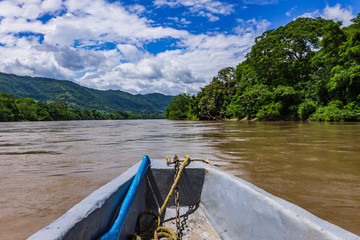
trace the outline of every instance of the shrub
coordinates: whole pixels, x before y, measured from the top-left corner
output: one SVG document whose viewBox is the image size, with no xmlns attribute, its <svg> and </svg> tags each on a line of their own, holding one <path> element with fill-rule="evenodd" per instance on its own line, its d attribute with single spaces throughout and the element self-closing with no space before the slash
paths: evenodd
<svg viewBox="0 0 360 240">
<path fill-rule="evenodd" d="M 304 102 L 299 105 L 298 110 L 297 112 L 299 117 L 301 120 L 305 120 L 309 118 L 309 116 L 315 112 L 316 110 L 316 102 L 313 101 L 309 99 L 306 99 Z"/>
</svg>

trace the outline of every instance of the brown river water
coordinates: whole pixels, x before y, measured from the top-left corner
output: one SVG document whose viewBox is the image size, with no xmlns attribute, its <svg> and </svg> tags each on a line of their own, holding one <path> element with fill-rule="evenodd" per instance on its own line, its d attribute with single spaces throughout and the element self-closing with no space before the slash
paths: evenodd
<svg viewBox="0 0 360 240">
<path fill-rule="evenodd" d="M 342 227 L 360 236 L 360 123 L 281 122 L 189 122 L 158 120 L 124 120 L 122 121 L 89 121 L 0 123 L 0 239 L 25 239 L 57 218 L 82 199 L 101 186 L 119 175 L 135 163 L 141 160 L 143 154 L 147 154 L 152 158 L 162 159 L 167 155 L 183 156 L 187 154 L 195 158 L 209 158 L 219 167 L 254 184 L 259 187 L 304 208 L 317 216 Z"/>
</svg>

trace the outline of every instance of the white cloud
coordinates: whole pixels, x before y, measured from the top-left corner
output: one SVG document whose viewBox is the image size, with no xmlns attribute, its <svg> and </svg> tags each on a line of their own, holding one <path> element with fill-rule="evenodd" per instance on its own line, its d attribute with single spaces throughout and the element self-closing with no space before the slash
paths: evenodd
<svg viewBox="0 0 360 240">
<path fill-rule="evenodd" d="M 258 21 L 254 18 L 246 21 L 242 19 L 237 19 L 237 22 L 240 24 L 233 30 L 236 32 L 241 36 L 249 36 L 251 39 L 254 35 L 255 36 L 261 35 L 270 25 L 270 22 L 265 19 Z"/>
<path fill-rule="evenodd" d="M 248 4 L 263 5 L 277 4 L 278 2 L 278 0 L 243 0 L 243 3 Z"/>
<path fill-rule="evenodd" d="M 291 9 L 284 14 L 289 17 L 290 17 L 294 11 L 297 7 L 298 6 L 295 6 L 291 8 Z"/>
<path fill-rule="evenodd" d="M 188 7 L 190 11 L 191 12 L 200 16 L 208 17 L 210 21 L 215 21 L 219 20 L 219 17 L 214 15 L 214 14 L 223 15 L 229 15 L 234 12 L 234 6 L 231 4 L 213 0 L 155 0 L 153 4 L 159 7 L 164 6 L 172 7 L 173 8 L 183 6 Z"/>
<path fill-rule="evenodd" d="M 220 19 L 219 17 L 214 15 L 211 13 L 207 13 L 203 11 L 199 11 L 198 15 L 201 16 L 206 17 L 208 18 L 210 22 L 214 22 L 219 20 Z"/>
<path fill-rule="evenodd" d="M 180 23 L 184 25 L 192 24 L 191 23 L 191 21 L 190 21 L 185 18 L 172 17 L 168 17 L 168 19 L 175 21 L 176 23 Z"/>
<path fill-rule="evenodd" d="M 238 20 L 238 25 L 231 34 L 218 33 L 210 35 L 204 34 L 193 34 L 186 31 L 168 27 L 158 26 L 152 26 L 152 21 L 140 15 L 144 12 L 144 8 L 140 5 L 124 7 L 118 3 L 109 3 L 103 0 L 84 1 L 76 0 L 35 0 L 23 1 L 22 6 L 18 0 L 2 0 L 0 4 L 0 61 L 0 71 L 24 75 L 49 77 L 72 80 L 85 86 L 101 89 L 120 89 L 135 93 L 141 93 L 160 92 L 168 94 L 178 94 L 182 92 L 194 93 L 211 80 L 221 68 L 235 65 L 242 61 L 252 45 L 255 37 L 269 26 L 269 22 L 265 20 Z M 228 14 L 232 11 L 232 7 L 213 0 L 185 1 L 178 0 L 172 3 L 186 5 L 196 14 L 204 13 L 209 19 Z M 171 50 L 165 50 L 156 54 L 149 53 L 146 49 L 147 44 L 152 43 L 159 40 L 168 40 L 176 47 Z M 51 13 L 55 16 L 48 21 L 42 22 L 36 19 L 47 13 Z M 190 24 L 185 18 L 177 17 L 171 19 L 178 23 Z M 162 1 L 170 6 L 170 1 Z"/>
<path fill-rule="evenodd" d="M 107 89 L 116 86 L 121 89 L 135 93 L 143 87 L 142 91 L 148 92 L 159 91 L 159 89 L 170 94 L 177 94 L 181 92 L 187 92 L 194 93 L 211 80 L 216 74 L 219 69 L 229 66 L 234 66 L 238 63 L 244 60 L 244 56 L 248 52 L 252 45 L 255 37 L 263 32 L 270 24 L 267 20 L 263 20 L 257 21 L 253 19 L 247 21 L 239 19 L 239 26 L 234 29 L 237 35 L 228 35 L 220 34 L 213 36 L 209 36 L 204 34 L 192 35 L 182 39 L 179 45 L 183 50 L 179 49 L 160 53 L 155 56 L 148 56 L 137 61 L 114 65 L 112 71 L 100 73 L 98 77 L 93 77 L 98 73 L 90 73 L 78 81 L 82 84 L 88 84 L 88 86 L 97 86 L 103 89 Z M 101 77 L 102 81 L 100 84 L 97 79 Z M 120 82 L 115 79 L 125 79 Z"/>
<path fill-rule="evenodd" d="M 315 18 L 320 16 L 320 14 L 319 10 L 316 10 L 312 12 L 308 12 L 301 15 L 296 18 Z"/>
<path fill-rule="evenodd" d="M 18 17 L 20 16 L 27 19 L 35 19 L 39 16 L 42 11 L 40 6 L 39 5 L 41 4 L 41 0 L 31 1 L 33 0 L 25 1 L 27 2 L 17 0 L 9 1 L 4 0 L 6 1 L 0 1 L 0 16 L 7 17 Z"/>
<path fill-rule="evenodd" d="M 136 15 L 141 15 L 142 13 L 146 12 L 146 8 L 143 6 L 139 4 L 136 4 L 132 5 L 126 8 L 128 12 L 138 14 Z"/>
<path fill-rule="evenodd" d="M 318 10 L 316 10 L 312 12 L 308 12 L 303 14 L 297 17 L 308 17 L 312 18 L 321 17 L 327 19 L 331 19 L 337 21 L 341 21 L 343 26 L 347 26 L 351 24 L 352 24 L 351 19 L 355 18 L 355 16 L 352 12 L 352 8 L 345 9 L 347 8 L 342 8 L 342 4 L 337 3 L 336 5 L 332 7 L 328 5 L 321 12 Z"/>
<path fill-rule="evenodd" d="M 117 48 L 121 53 L 123 55 L 124 59 L 133 60 L 140 59 L 138 58 L 144 57 L 144 53 L 135 46 L 130 44 L 119 44 L 118 43 Z"/>
<path fill-rule="evenodd" d="M 181 17 L 180 22 L 185 25 L 191 24 L 191 21 L 186 20 L 188 19 L 182 18 Z"/>
<path fill-rule="evenodd" d="M 350 20 L 356 17 L 352 14 L 352 10 L 351 8 L 347 9 L 341 7 L 341 4 L 337 3 L 334 7 L 331 7 L 327 5 L 326 7 L 323 11 L 322 17 L 328 19 L 333 19 L 336 21 L 341 21 L 343 24 L 343 26 L 347 26 L 353 23 Z"/>
<path fill-rule="evenodd" d="M 41 4 L 41 8 L 45 11 L 49 12 L 53 12 L 58 10 L 61 9 L 62 5 L 62 1 L 60 0 L 44 0 Z"/>
</svg>

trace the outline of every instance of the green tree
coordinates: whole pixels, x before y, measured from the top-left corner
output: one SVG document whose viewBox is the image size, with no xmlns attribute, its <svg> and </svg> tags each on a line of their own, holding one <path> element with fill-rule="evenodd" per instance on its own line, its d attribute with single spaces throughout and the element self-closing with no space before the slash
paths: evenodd
<svg viewBox="0 0 360 240">
<path fill-rule="evenodd" d="M 299 18 L 279 28 L 267 31 L 255 39 L 255 43 L 247 55 L 245 60 L 237 66 L 235 71 L 231 67 L 220 70 L 217 76 L 194 97 L 188 98 L 183 96 L 170 103 L 166 116 L 178 119 L 188 119 L 189 112 L 195 113 L 200 119 L 209 120 L 221 120 L 227 118 L 239 118 L 273 120 L 302 120 L 311 119 L 316 120 L 337 121 L 341 120 L 352 121 L 360 121 L 360 14 L 353 20 L 353 24 L 343 29 L 340 22 L 318 18 Z"/>
<path fill-rule="evenodd" d="M 277 87 L 279 85 L 303 87 L 303 83 L 309 80 L 309 75 L 312 70 L 310 60 L 319 48 L 320 41 L 324 31 L 324 27 L 332 20 L 326 20 L 319 18 L 315 19 L 309 18 L 299 18 L 282 27 L 282 26 L 274 30 L 270 30 L 265 32 L 260 36 L 256 38 L 255 43 L 247 57 L 257 76 L 256 81 L 261 84 L 269 85 Z"/>
<path fill-rule="evenodd" d="M 339 64 L 340 55 L 339 52 L 339 48 L 346 40 L 346 36 L 345 32 L 341 28 L 341 22 L 334 22 L 330 21 L 324 28 L 324 32 L 323 37 L 320 42 L 321 49 L 316 53 L 314 57 L 310 60 L 313 71 L 310 76 L 313 80 L 308 82 L 306 97 L 311 99 L 311 101 L 317 102 L 318 105 L 326 105 L 330 101 L 331 97 L 329 94 L 327 83 L 328 84 L 330 78 L 333 76 L 332 69 Z"/>
<path fill-rule="evenodd" d="M 79 120 L 80 118 L 80 116 L 76 114 L 73 110 L 69 108 L 67 102 L 61 101 L 54 101 L 56 102 L 49 103 L 47 107 L 48 108 L 48 112 L 50 116 L 52 119 L 57 121 L 62 120 Z"/>
<path fill-rule="evenodd" d="M 208 85 L 201 89 L 201 92 L 197 95 L 198 101 L 198 114 L 200 119 L 211 120 L 219 120 L 223 119 L 227 117 L 227 107 L 231 101 L 232 97 L 236 91 L 236 86 L 235 69 L 231 67 L 227 67 L 219 71 L 217 76 L 213 78 L 212 82 Z"/>
<path fill-rule="evenodd" d="M 16 104 L 17 97 L 16 97 L 13 95 L 0 92 L 0 121 L 17 121 L 18 119 L 18 113 L 19 111 Z"/>
<path fill-rule="evenodd" d="M 299 105 L 308 98 L 315 97 L 322 91 L 324 91 L 326 83 L 322 83 L 323 79 L 319 80 L 319 90 L 314 92 L 314 79 L 316 78 L 311 76 L 316 72 L 322 70 L 325 63 L 319 64 L 322 60 L 329 56 L 322 56 L 318 53 L 318 61 L 312 60 L 322 48 L 321 43 L 331 42 L 329 38 L 323 40 L 324 33 L 332 27 L 334 32 L 339 26 L 330 20 L 306 18 L 299 18 L 284 26 L 274 30 L 267 31 L 257 38 L 253 47 L 247 56 L 245 61 L 238 65 L 236 70 L 237 90 L 228 108 L 234 117 L 251 119 L 255 118 L 272 120 L 283 119 L 299 119 Z M 301 111 L 301 118 L 312 113 L 315 109 L 307 107 L 305 112 L 305 105 L 303 105 Z"/>
<path fill-rule="evenodd" d="M 51 121 L 53 120 L 47 110 L 47 108 L 46 104 L 42 103 L 39 103 L 39 106 L 37 114 L 39 122 L 40 121 Z"/>
<path fill-rule="evenodd" d="M 353 19 L 353 24 L 344 29 L 344 31 L 346 34 L 346 40 L 339 48 L 339 64 L 332 68 L 333 75 L 327 85 L 327 86 L 332 97 L 345 103 L 349 103 L 357 100 L 360 96 L 360 29 L 360 14 L 358 14 L 357 18 Z"/>
<path fill-rule="evenodd" d="M 167 109 L 166 110 L 165 115 L 167 119 L 176 120 L 193 120 L 194 116 L 192 110 L 192 109 L 194 98 L 187 94 L 180 94 L 172 99 Z"/>
<path fill-rule="evenodd" d="M 20 99 L 17 102 L 17 106 L 19 110 L 19 119 L 24 120 L 32 121 L 36 121 L 39 120 L 38 117 L 37 113 L 39 109 L 39 107 L 38 105 L 34 100 L 30 98 L 25 97 Z"/>
<path fill-rule="evenodd" d="M 129 119 L 130 117 L 130 113 L 125 111 L 123 111 L 117 110 L 119 111 L 114 112 L 116 113 L 110 114 L 110 118 L 113 119 Z"/>
</svg>

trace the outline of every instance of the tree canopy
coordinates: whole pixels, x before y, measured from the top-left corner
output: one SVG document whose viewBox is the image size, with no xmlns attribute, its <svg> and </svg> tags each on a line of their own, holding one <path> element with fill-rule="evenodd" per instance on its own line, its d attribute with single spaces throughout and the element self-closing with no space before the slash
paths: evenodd
<svg viewBox="0 0 360 240">
<path fill-rule="evenodd" d="M 255 39 L 255 43 L 246 57 L 236 68 L 226 68 L 219 71 L 217 76 L 195 96 L 185 96 L 192 101 L 181 104 L 181 109 L 176 107 L 172 101 L 167 111 L 167 118 L 172 119 L 172 112 L 178 111 L 178 119 L 189 119 L 181 113 L 190 112 L 194 118 L 208 120 L 227 119 L 225 118 L 272 120 L 337 120 L 360 121 L 360 13 L 353 21 L 352 25 L 342 28 L 340 22 L 318 18 L 299 18 L 279 28 L 267 31 Z"/>
</svg>

